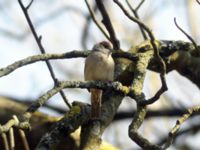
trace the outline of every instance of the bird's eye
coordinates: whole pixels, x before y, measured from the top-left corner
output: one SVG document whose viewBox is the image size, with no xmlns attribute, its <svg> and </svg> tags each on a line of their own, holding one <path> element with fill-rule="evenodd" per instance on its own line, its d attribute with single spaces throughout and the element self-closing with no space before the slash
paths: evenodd
<svg viewBox="0 0 200 150">
<path fill-rule="evenodd" d="M 101 42 L 101 44 L 107 49 L 112 49 L 111 45 L 109 45 L 111 44 L 105 41 Z"/>
</svg>

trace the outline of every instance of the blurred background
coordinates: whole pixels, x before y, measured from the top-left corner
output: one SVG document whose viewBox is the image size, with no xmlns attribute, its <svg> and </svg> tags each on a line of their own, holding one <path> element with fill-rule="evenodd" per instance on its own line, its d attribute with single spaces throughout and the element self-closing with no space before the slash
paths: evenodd
<svg viewBox="0 0 200 150">
<path fill-rule="evenodd" d="M 83 50 L 90 49 L 96 43 L 106 39 L 96 26 L 91 19 L 84 0 L 62 0 L 58 1 L 52 0 L 35 0 L 29 10 L 29 13 L 38 35 L 42 35 L 42 43 L 47 53 L 62 53 L 74 50 Z M 199 28 L 200 20 L 200 5 L 194 0 L 146 0 L 139 10 L 138 13 L 142 21 L 152 29 L 156 39 L 163 40 L 180 40 L 189 41 L 177 28 L 174 23 L 174 17 L 176 17 L 178 24 L 198 42 L 200 39 L 200 32 Z M 33 37 L 20 7 L 18 1 L 8 0 L 0 0 L 0 69 L 16 61 L 34 55 L 41 53 Z M 44 62 L 39 62 L 23 67 L 6 76 L 0 78 L 0 95 L 20 100 L 33 101 L 53 87 L 53 81 Z M 162 96 L 160 100 L 149 107 L 149 110 L 159 111 L 166 110 L 184 110 L 189 107 L 199 104 L 200 96 L 199 89 L 191 82 L 174 71 L 167 74 L 167 82 L 169 90 Z M 104 1 L 119 39 L 123 50 L 126 50 L 133 45 L 137 45 L 144 40 L 137 25 L 128 19 L 113 1 Z M 144 136 L 154 143 L 160 143 L 167 137 L 168 133 L 176 123 L 177 115 L 165 116 L 161 115 L 157 117 L 153 116 L 148 117 L 140 130 Z M 131 121 L 131 117 L 124 117 L 124 118 L 116 120 L 108 127 L 103 136 L 104 140 L 109 142 L 123 150 L 128 150 L 139 149 L 139 147 L 130 140 L 128 136 L 128 126 Z M 83 76 L 84 58 L 75 59 L 57 60 L 51 61 L 56 77 L 60 80 L 83 80 Z M 188 120 L 181 128 L 181 130 L 192 129 L 187 134 L 183 134 L 178 137 L 174 145 L 169 148 L 171 150 L 200 149 L 200 143 L 199 145 L 200 136 L 199 132 L 200 126 L 195 131 L 191 128 L 200 124 L 200 118 L 196 116 Z M 153 96 L 160 87 L 159 75 L 149 70 L 145 80 L 144 91 L 147 97 Z M 79 101 L 90 103 L 90 95 L 87 90 L 71 89 L 66 89 L 65 93 L 70 102 Z M 123 112 L 133 114 L 135 107 L 135 101 L 128 98 L 125 98 L 119 109 L 119 113 Z M 59 94 L 48 100 L 48 104 L 63 110 L 69 110 Z M 62 114 L 47 108 L 41 108 L 40 110 L 46 113 L 56 116 L 61 116 Z M 140 0 L 129 0 L 134 9 L 140 2 Z M 101 22 L 101 16 L 99 12 L 95 11 L 97 19 Z M 94 1 L 89 1 L 92 7 L 96 9 Z M 28 4 L 29 0 L 25 0 L 23 4 Z M 123 1 L 124 6 L 128 9 L 127 4 Z"/>
</svg>

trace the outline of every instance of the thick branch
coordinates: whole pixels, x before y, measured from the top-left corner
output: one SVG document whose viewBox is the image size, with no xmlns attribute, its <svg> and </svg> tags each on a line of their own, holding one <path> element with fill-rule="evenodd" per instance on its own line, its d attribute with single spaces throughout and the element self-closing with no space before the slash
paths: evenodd
<svg viewBox="0 0 200 150">
<path fill-rule="evenodd" d="M 77 105 L 76 104 L 72 106 L 72 108 L 66 114 L 62 119 L 53 125 L 52 130 L 44 135 L 38 144 L 36 148 L 36 150 L 47 150 L 51 149 L 60 143 L 60 142 L 63 138 L 68 136 L 69 134 L 73 132 L 81 125 L 85 122 L 89 120 L 90 116 L 90 107 L 88 107 L 85 105 L 81 104 Z"/>
<path fill-rule="evenodd" d="M 135 69 L 134 74 L 134 78 L 131 86 L 136 96 L 136 101 L 139 102 L 144 100 L 145 98 L 142 92 L 143 88 L 143 84 L 146 73 L 147 67 L 149 63 L 150 60 L 152 59 L 153 55 L 152 51 L 151 51 L 142 57 L 140 57 L 135 66 L 133 66 Z M 129 137 L 141 147 L 146 149 L 150 149 L 154 148 L 155 149 L 159 149 L 159 147 L 158 146 L 151 143 L 141 135 L 138 132 L 138 130 L 142 124 L 146 115 L 147 110 L 146 107 L 147 106 L 138 106 L 132 122 L 129 127 Z"/>
</svg>

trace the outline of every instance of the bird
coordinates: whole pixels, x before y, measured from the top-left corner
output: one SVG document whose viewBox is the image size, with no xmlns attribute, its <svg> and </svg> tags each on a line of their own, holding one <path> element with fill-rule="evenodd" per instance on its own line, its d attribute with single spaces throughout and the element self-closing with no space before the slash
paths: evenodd
<svg viewBox="0 0 200 150">
<path fill-rule="evenodd" d="M 94 45 L 91 52 L 87 57 L 85 61 L 84 73 L 84 77 L 85 81 L 113 81 L 114 79 L 114 72 L 115 64 L 111 54 L 112 47 L 110 43 L 106 41 L 102 41 Z M 89 90 L 91 93 L 91 118 L 93 119 L 97 119 L 100 117 L 101 113 L 101 103 L 102 95 L 103 91 L 101 89 L 91 88 Z"/>
</svg>

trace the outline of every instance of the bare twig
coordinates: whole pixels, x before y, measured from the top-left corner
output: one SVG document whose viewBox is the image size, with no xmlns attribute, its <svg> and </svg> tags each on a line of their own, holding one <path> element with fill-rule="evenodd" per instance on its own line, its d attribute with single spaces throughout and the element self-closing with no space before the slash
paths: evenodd
<svg viewBox="0 0 200 150">
<path fill-rule="evenodd" d="M 70 6 L 63 6 L 61 7 L 50 13 L 49 13 L 43 17 L 40 18 L 35 21 L 34 24 L 35 29 L 36 29 L 45 23 L 48 23 L 46 22 L 51 21 L 55 19 L 61 15 L 66 12 L 76 12 L 74 13 L 78 14 L 84 18 L 86 18 L 86 16 L 85 12 L 76 7 Z M 30 31 L 26 29 L 27 30 L 22 31 L 22 33 L 15 33 L 11 30 L 7 29 L 5 29 L 1 27 L 0 29 L 0 33 L 7 37 L 12 38 L 18 41 L 24 40 L 31 32 Z"/>
<path fill-rule="evenodd" d="M 200 5 L 200 1 L 198 0 L 195 1 Z"/>
<path fill-rule="evenodd" d="M 97 26 L 107 39 L 108 40 L 110 41 L 110 39 L 106 32 L 104 30 L 101 26 L 96 19 L 94 14 L 87 0 L 85 0 L 85 2 L 90 13 L 90 15 L 92 18 L 94 22 Z"/>
<path fill-rule="evenodd" d="M 136 18 L 139 19 L 140 19 L 138 13 L 137 12 L 142 5 L 145 0 L 142 0 L 134 10 L 129 1 L 130 0 L 126 0 L 126 2 L 128 6 L 131 10 Z M 146 34 L 143 28 L 138 24 L 141 32 L 144 39 L 145 40 L 147 40 L 148 39 Z"/>
<path fill-rule="evenodd" d="M 177 28 L 190 40 L 193 44 L 196 50 L 199 54 L 200 56 L 200 51 L 196 43 L 193 38 L 182 29 L 178 24 L 176 20 L 176 18 L 174 18 L 174 22 Z"/>
<path fill-rule="evenodd" d="M 167 90 L 167 86 L 165 76 L 162 74 L 160 74 L 160 77 L 162 85 L 161 87 L 153 97 L 147 100 L 141 101 L 140 100 L 139 105 L 148 105 L 152 104 L 158 100 L 163 93 Z"/>
<path fill-rule="evenodd" d="M 31 0 L 27 6 L 26 9 L 28 10 L 32 4 L 34 0 Z"/>
<path fill-rule="evenodd" d="M 113 48 L 116 50 L 120 49 L 120 43 L 116 36 L 114 29 L 111 22 L 108 14 L 105 8 L 102 0 L 96 0 L 96 3 L 102 15 L 103 19 L 102 21 L 106 28 L 109 33 L 110 37 L 110 40 L 113 45 Z"/>
<path fill-rule="evenodd" d="M 87 49 L 87 45 L 86 45 L 89 34 L 89 31 L 90 25 L 92 21 L 92 17 L 91 17 L 90 13 L 84 18 L 86 18 L 86 22 L 84 26 L 82 32 L 83 30 L 81 37 L 81 42 L 83 49 Z M 97 11 L 98 7 L 97 9 L 96 2 L 94 6 L 93 5 L 91 9 L 93 10 L 93 14 L 95 15 Z"/>
<path fill-rule="evenodd" d="M 40 48 L 41 53 L 44 54 L 45 52 L 44 46 L 43 48 L 41 41 L 42 37 L 43 36 L 38 36 L 36 32 L 32 22 L 30 18 L 28 13 L 28 9 L 31 5 L 33 1 L 34 0 L 31 0 L 31 1 L 27 7 L 24 6 L 21 0 L 18 0 L 18 1 L 23 12 L 30 28 L 33 35 L 37 43 L 39 48 Z M 49 61 L 46 61 L 46 63 L 50 73 L 55 85 L 59 84 L 58 83 L 58 80 L 55 75 L 52 67 Z M 65 95 L 63 91 L 60 91 L 60 94 L 64 101 L 67 105 L 70 109 L 71 108 L 71 104 L 68 101 L 68 100 Z"/>
<path fill-rule="evenodd" d="M 139 105 L 141 104 L 142 105 L 146 105 L 151 104 L 158 100 L 159 97 L 166 91 L 167 91 L 167 86 L 165 78 L 166 70 L 166 65 L 164 61 L 161 56 L 160 57 L 159 51 L 156 45 L 155 40 L 154 34 L 152 32 L 145 24 L 138 19 L 131 16 L 128 12 L 118 0 L 113 0 L 122 10 L 127 17 L 131 20 L 135 22 L 141 26 L 148 34 L 148 36 L 149 36 L 151 40 L 150 41 L 154 51 L 154 55 L 157 60 L 158 60 L 161 65 L 160 77 L 162 85 L 162 86 L 157 92 L 154 97 L 150 98 L 149 101 L 141 101 L 140 100 Z"/>
<path fill-rule="evenodd" d="M 12 126 L 9 131 L 10 147 L 10 150 L 14 150 L 15 149 L 15 145 L 14 132 Z"/>
<path fill-rule="evenodd" d="M 25 134 L 23 130 L 21 129 L 19 129 L 19 134 L 22 140 L 23 145 L 25 150 L 30 150 L 28 142 Z"/>
<path fill-rule="evenodd" d="M 146 0 L 141 0 L 141 1 L 135 9 L 137 12 L 139 9 L 145 1 Z"/>
<path fill-rule="evenodd" d="M 182 114 L 182 117 L 177 120 L 176 124 L 170 132 L 169 135 L 168 139 L 165 145 L 164 144 L 164 149 L 168 148 L 171 144 L 173 141 L 173 139 L 176 134 L 179 130 L 182 124 L 192 115 L 197 112 L 200 112 L 200 105 L 198 105 L 193 107 L 189 109 L 188 108 L 187 114 L 186 112 L 183 116 Z"/>
<path fill-rule="evenodd" d="M 9 146 L 7 136 L 5 133 L 2 133 L 1 135 L 3 142 L 4 148 L 5 150 L 9 150 Z"/>
</svg>

